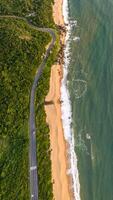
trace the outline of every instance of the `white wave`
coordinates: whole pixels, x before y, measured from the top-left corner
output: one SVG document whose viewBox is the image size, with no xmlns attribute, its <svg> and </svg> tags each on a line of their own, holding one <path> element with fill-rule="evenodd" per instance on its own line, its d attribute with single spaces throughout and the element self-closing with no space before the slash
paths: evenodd
<svg viewBox="0 0 113 200">
<path fill-rule="evenodd" d="M 72 81 L 77 83 L 77 85 L 75 85 L 74 92 L 75 92 L 75 97 L 76 99 L 79 99 L 84 96 L 86 93 L 87 92 L 87 82 L 85 80 L 81 80 L 81 79 L 76 79 Z M 81 86 L 83 85 L 84 86 L 84 90 L 82 91 L 81 92 L 79 91 L 80 84 Z M 81 85 L 81 84 L 83 84 Z M 78 87 L 79 86 L 79 87 Z M 77 87 L 78 87 L 78 88 Z"/>
<path fill-rule="evenodd" d="M 69 19 L 68 15 L 69 11 L 68 4 L 68 0 L 63 0 L 63 14 L 65 23 L 67 23 L 68 25 Z"/>
<path fill-rule="evenodd" d="M 80 41 L 80 37 L 77 36 L 73 38 L 73 41 L 75 41 L 79 42 Z"/>
<path fill-rule="evenodd" d="M 91 140 L 91 137 L 89 133 L 87 133 L 86 136 L 87 139 L 90 140 Z"/>
<path fill-rule="evenodd" d="M 74 146 L 75 148 L 74 133 L 74 132 L 72 128 L 71 129 L 72 119 L 72 115 L 70 97 L 69 92 L 67 88 L 67 79 L 68 69 L 70 61 L 70 38 L 72 26 L 73 24 L 77 25 L 77 21 L 74 21 L 70 23 L 68 14 L 69 14 L 68 4 L 68 0 L 63 0 L 63 10 L 64 20 L 66 24 L 68 24 L 67 28 L 66 41 L 66 47 L 64 51 L 64 60 L 63 73 L 63 77 L 61 85 L 61 98 L 62 104 L 61 108 L 62 112 L 62 117 L 64 133 L 65 140 L 69 143 L 69 149 L 70 165 L 71 165 L 70 169 L 67 170 L 67 174 L 71 174 L 72 175 L 73 183 L 74 199 L 79 200 L 80 200 L 80 190 L 79 175 L 77 167 L 77 157 L 75 153 Z"/>
<path fill-rule="evenodd" d="M 73 25 L 74 27 L 77 26 L 77 20 L 70 20 L 70 24 L 72 28 Z"/>
</svg>

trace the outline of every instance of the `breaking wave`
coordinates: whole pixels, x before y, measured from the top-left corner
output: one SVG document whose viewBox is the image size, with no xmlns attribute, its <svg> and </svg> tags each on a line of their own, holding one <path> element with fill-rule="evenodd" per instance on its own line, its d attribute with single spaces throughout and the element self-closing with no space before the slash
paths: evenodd
<svg viewBox="0 0 113 200">
<path fill-rule="evenodd" d="M 63 73 L 63 77 L 61 85 L 61 101 L 62 103 L 61 107 L 62 113 L 62 117 L 64 133 L 65 140 L 69 143 L 69 152 L 68 150 L 70 161 L 70 169 L 68 169 L 67 174 L 69 174 L 72 176 L 73 184 L 72 188 L 74 193 L 74 199 L 79 200 L 80 200 L 80 188 L 79 175 L 77 167 L 77 157 L 75 152 L 75 148 L 74 133 L 72 126 L 72 115 L 70 97 L 69 92 L 67 86 L 67 79 L 68 69 L 70 61 L 70 39 L 72 27 L 77 25 L 77 21 L 71 21 L 70 22 L 69 17 L 68 0 L 63 0 L 63 11 L 64 19 L 67 29 L 66 38 L 66 42 L 65 40 L 66 46 L 64 52 L 64 58 Z"/>
</svg>

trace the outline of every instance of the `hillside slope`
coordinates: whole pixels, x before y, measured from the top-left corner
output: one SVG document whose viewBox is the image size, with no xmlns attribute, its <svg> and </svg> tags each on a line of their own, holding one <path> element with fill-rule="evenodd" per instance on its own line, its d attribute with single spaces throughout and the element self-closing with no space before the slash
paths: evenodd
<svg viewBox="0 0 113 200">
<path fill-rule="evenodd" d="M 0 86 L 0 143 L 1 147 L 0 162 L 1 183 L 0 199 L 7 200 L 11 199 L 14 200 L 29 200 L 29 162 L 28 158 L 29 138 L 28 124 L 29 116 L 29 98 L 34 76 L 44 54 L 47 45 L 51 39 L 48 34 L 39 32 L 34 30 L 22 20 L 10 19 L 2 19 L 1 17 L 0 22 L 0 79 L 1 77 Z M 36 108 L 37 138 L 37 150 L 39 186 L 39 200 L 51 200 L 53 196 L 52 194 L 51 171 L 50 153 L 49 134 L 48 126 L 46 124 L 46 118 L 44 110 L 44 98 L 47 93 L 49 85 L 50 68 L 56 57 L 58 49 L 58 44 L 57 44 L 50 56 L 46 67 L 37 89 L 36 102 Z M 52 16 L 52 0 L 47 1 L 43 0 L 39 1 L 19 1 L 13 0 L 12 3 L 1 0 L 0 3 L 0 15 L 9 14 L 9 15 L 28 16 L 28 20 L 32 19 L 32 23 L 38 26 L 54 27 Z M 31 17 L 31 13 L 37 13 L 35 15 Z M 43 8 L 45 12 L 41 12 Z"/>
</svg>

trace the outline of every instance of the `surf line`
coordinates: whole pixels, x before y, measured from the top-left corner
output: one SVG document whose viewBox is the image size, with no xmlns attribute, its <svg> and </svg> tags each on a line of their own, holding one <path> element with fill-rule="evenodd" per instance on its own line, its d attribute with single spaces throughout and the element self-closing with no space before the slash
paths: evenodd
<svg viewBox="0 0 113 200">
<path fill-rule="evenodd" d="M 79 200 L 80 200 L 80 189 L 79 174 L 77 166 L 77 157 L 75 152 L 75 148 L 74 133 L 72 126 L 72 114 L 70 97 L 69 92 L 67 86 L 67 78 L 68 70 L 70 59 L 70 38 L 71 34 L 72 24 L 69 19 L 69 7 L 68 0 L 63 0 L 63 11 L 64 21 L 66 25 L 67 31 L 65 41 L 66 46 L 64 50 L 64 59 L 63 72 L 63 76 L 61 84 L 61 99 L 62 105 L 61 103 L 62 118 L 64 133 L 65 140 L 68 142 L 69 146 L 68 152 L 69 156 L 70 165 L 70 169 L 67 170 L 67 174 L 71 175 L 72 179 L 72 187 L 74 195 L 74 199 Z M 72 22 L 75 24 L 76 27 L 77 22 L 75 21 Z"/>
</svg>

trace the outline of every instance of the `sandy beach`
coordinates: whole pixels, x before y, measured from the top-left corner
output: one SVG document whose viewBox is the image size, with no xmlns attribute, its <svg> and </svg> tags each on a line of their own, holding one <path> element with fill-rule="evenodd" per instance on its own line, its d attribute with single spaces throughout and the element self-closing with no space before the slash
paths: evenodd
<svg viewBox="0 0 113 200">
<path fill-rule="evenodd" d="M 60 91 L 61 82 L 62 76 L 62 65 L 58 64 L 54 65 L 53 65 L 51 69 L 50 84 L 49 92 L 45 99 L 46 103 L 45 108 L 47 119 L 46 120 L 49 126 L 50 130 L 50 143 L 52 151 L 51 151 L 52 171 L 53 191 L 54 196 L 54 200 L 68 200 L 72 199 L 72 194 L 69 182 L 69 177 L 67 174 L 68 163 L 67 154 L 66 142 L 64 138 L 62 123 L 61 116 Z M 64 21 L 62 11 L 62 6 L 63 0 L 55 0 L 55 3 L 53 9 L 53 14 L 54 20 L 57 25 L 64 26 Z M 65 41 L 65 34 L 61 34 L 61 43 Z"/>
<path fill-rule="evenodd" d="M 54 0 L 53 12 L 53 16 L 55 24 L 59 25 L 63 25 L 64 26 L 63 12 L 62 10 L 63 0 Z"/>
</svg>

